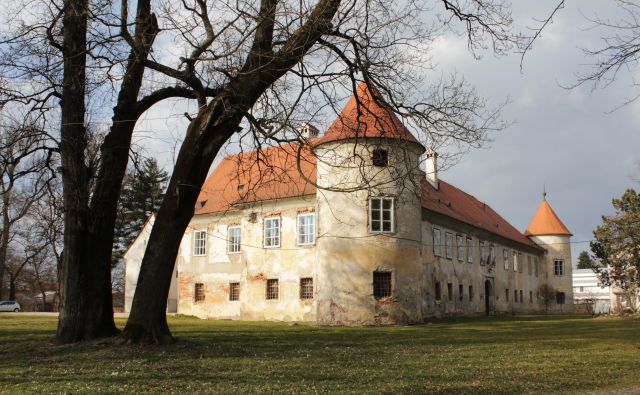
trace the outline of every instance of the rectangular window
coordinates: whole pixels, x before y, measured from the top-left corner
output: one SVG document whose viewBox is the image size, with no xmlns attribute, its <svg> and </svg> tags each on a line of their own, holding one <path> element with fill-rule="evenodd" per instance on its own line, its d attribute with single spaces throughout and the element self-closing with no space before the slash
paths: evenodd
<svg viewBox="0 0 640 395">
<path fill-rule="evenodd" d="M 516 290 L 514 290 L 514 302 L 517 303 L 518 303 L 518 291 Z"/>
<path fill-rule="evenodd" d="M 531 290 L 529 293 L 530 304 L 531 303 L 533 303 L 533 294 Z"/>
<path fill-rule="evenodd" d="M 240 283 L 238 282 L 231 282 L 229 288 L 229 301 L 239 301 L 240 295 Z"/>
<path fill-rule="evenodd" d="M 560 305 L 565 304 L 565 293 L 563 292 L 557 292 L 556 295 L 556 303 Z"/>
<path fill-rule="evenodd" d="M 383 298 L 391 296 L 391 272 L 382 272 L 374 271 L 373 274 L 373 296 L 377 299 Z"/>
<path fill-rule="evenodd" d="M 456 235 L 456 252 L 458 261 L 463 262 L 464 260 L 464 239 L 462 235 Z"/>
<path fill-rule="evenodd" d="M 505 289 L 505 298 L 508 303 L 510 295 L 509 289 Z"/>
<path fill-rule="evenodd" d="M 266 218 L 264 221 L 264 247 L 280 247 L 280 218 Z"/>
<path fill-rule="evenodd" d="M 374 166 L 379 167 L 386 167 L 388 164 L 388 151 L 383 149 L 374 149 L 372 153 L 372 162 Z"/>
<path fill-rule="evenodd" d="M 300 281 L 300 299 L 306 300 L 313 299 L 314 295 L 313 284 L 313 279 L 311 278 L 301 278 Z"/>
<path fill-rule="evenodd" d="M 371 232 L 392 232 L 394 228 L 394 199 L 390 198 L 374 197 L 376 198 L 371 198 L 369 203 L 370 211 L 369 219 Z"/>
<path fill-rule="evenodd" d="M 554 275 L 557 276 L 563 276 L 564 274 L 564 261 L 562 260 L 554 260 Z"/>
<path fill-rule="evenodd" d="M 472 301 L 474 296 L 473 291 L 473 286 L 471 285 L 468 286 L 469 301 Z"/>
<path fill-rule="evenodd" d="M 297 218 L 298 237 L 297 241 L 299 245 L 310 245 L 315 243 L 316 226 L 315 223 L 315 214 L 300 214 Z"/>
<path fill-rule="evenodd" d="M 436 301 L 440 301 L 441 299 L 441 284 L 440 282 L 436 282 L 435 285 L 435 299 Z"/>
<path fill-rule="evenodd" d="M 493 265 L 495 265 L 496 261 L 495 245 L 491 245 L 489 248 L 489 253 L 488 264 Z"/>
<path fill-rule="evenodd" d="M 469 263 L 473 263 L 473 243 L 472 238 L 468 238 L 466 239 L 467 245 L 467 262 Z"/>
<path fill-rule="evenodd" d="M 453 234 L 448 232 L 445 232 L 445 253 L 446 259 L 452 259 L 453 249 L 453 244 L 452 246 L 453 240 Z"/>
<path fill-rule="evenodd" d="M 229 227 L 227 237 L 227 253 L 237 253 L 241 251 L 241 227 Z"/>
<path fill-rule="evenodd" d="M 509 262 L 509 251 L 506 249 L 504 249 L 503 252 L 503 256 L 504 270 L 509 270 L 510 263 Z"/>
<path fill-rule="evenodd" d="M 520 303 L 523 303 L 523 290 L 521 290 L 519 291 L 520 299 Z"/>
<path fill-rule="evenodd" d="M 434 228 L 433 231 L 433 252 L 435 256 L 441 256 L 441 238 L 440 229 Z"/>
<path fill-rule="evenodd" d="M 279 284 L 278 279 L 268 279 L 266 283 L 266 299 L 269 300 L 277 300 L 279 297 Z"/>
<path fill-rule="evenodd" d="M 522 253 L 518 253 L 518 261 L 519 265 L 518 266 L 518 272 L 521 273 L 523 272 L 524 261 L 522 257 Z"/>
<path fill-rule="evenodd" d="M 452 283 L 448 283 L 447 285 L 448 297 L 448 301 L 452 301 L 453 299 L 453 292 Z"/>
<path fill-rule="evenodd" d="M 480 264 L 483 265 L 484 265 L 486 261 L 486 249 L 485 244 L 483 241 L 479 241 L 479 246 Z"/>
<path fill-rule="evenodd" d="M 207 234 L 206 230 L 201 230 L 197 231 L 194 231 L 193 238 L 194 241 L 193 246 L 193 256 L 204 256 L 206 253 L 206 242 Z"/>
<path fill-rule="evenodd" d="M 197 303 L 203 302 L 205 299 L 204 284 L 202 283 L 195 283 L 194 290 L 194 301 Z"/>
<path fill-rule="evenodd" d="M 534 271 L 535 277 L 538 277 L 539 273 L 539 261 L 538 257 L 534 257 Z"/>
<path fill-rule="evenodd" d="M 528 255 L 527 258 L 527 271 L 528 275 L 532 275 L 532 256 Z"/>
<path fill-rule="evenodd" d="M 514 272 L 518 271 L 518 264 L 519 266 L 518 256 L 516 251 L 513 251 L 513 270 Z"/>
<path fill-rule="evenodd" d="M 459 284 L 459 286 L 458 293 L 459 293 L 458 297 L 459 301 L 463 301 L 463 292 L 464 288 L 463 284 Z"/>
</svg>

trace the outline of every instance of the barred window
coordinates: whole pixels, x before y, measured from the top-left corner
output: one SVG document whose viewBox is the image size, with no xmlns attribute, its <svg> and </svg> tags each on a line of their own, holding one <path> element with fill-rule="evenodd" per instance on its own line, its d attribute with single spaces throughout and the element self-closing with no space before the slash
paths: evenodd
<svg viewBox="0 0 640 395">
<path fill-rule="evenodd" d="M 297 241 L 299 245 L 309 245 L 315 243 L 315 233 L 316 235 L 315 227 L 315 214 L 312 213 L 308 214 L 304 214 L 298 215 L 297 219 L 298 231 L 298 239 Z"/>
<path fill-rule="evenodd" d="M 300 299 L 306 300 L 307 299 L 313 299 L 314 295 L 313 286 L 313 279 L 311 278 L 301 278 L 300 281 Z"/>
<path fill-rule="evenodd" d="M 463 262 L 464 260 L 464 239 L 462 235 L 456 235 L 456 252 L 458 261 Z"/>
<path fill-rule="evenodd" d="M 279 286 L 278 279 L 268 279 L 266 285 L 266 299 L 269 300 L 277 300 L 279 296 Z"/>
<path fill-rule="evenodd" d="M 434 228 L 433 231 L 433 252 L 435 256 L 441 256 L 441 236 L 440 229 Z"/>
<path fill-rule="evenodd" d="M 194 300 L 196 303 L 203 302 L 205 299 L 204 284 L 202 283 L 195 283 L 194 290 Z"/>
<path fill-rule="evenodd" d="M 467 262 L 469 263 L 473 263 L 473 242 L 472 238 L 468 238 L 466 239 L 467 251 Z"/>
<path fill-rule="evenodd" d="M 230 253 L 237 253 L 241 251 L 241 227 L 228 227 L 227 244 L 227 251 Z"/>
<path fill-rule="evenodd" d="M 194 231 L 193 238 L 193 256 L 202 256 L 206 255 L 206 242 L 207 232 L 204 230 L 200 230 L 198 231 Z"/>
<path fill-rule="evenodd" d="M 564 274 L 564 261 L 562 260 L 554 260 L 554 275 L 559 276 L 563 276 Z"/>
<path fill-rule="evenodd" d="M 373 294 L 376 299 L 387 297 L 391 296 L 391 272 L 384 272 L 374 271 L 373 274 Z"/>
<path fill-rule="evenodd" d="M 370 229 L 371 232 L 392 232 L 394 228 L 394 198 L 389 198 L 376 197 L 370 199 L 369 205 L 370 209 L 369 215 Z"/>
<path fill-rule="evenodd" d="M 452 259 L 453 249 L 453 244 L 452 246 L 453 240 L 453 234 L 448 232 L 445 232 L 445 253 L 446 259 Z"/>
<path fill-rule="evenodd" d="M 240 283 L 238 282 L 231 282 L 229 288 L 229 301 L 239 301 L 240 295 Z"/>
<path fill-rule="evenodd" d="M 264 247 L 280 247 L 280 218 L 266 218 L 264 222 Z"/>
</svg>

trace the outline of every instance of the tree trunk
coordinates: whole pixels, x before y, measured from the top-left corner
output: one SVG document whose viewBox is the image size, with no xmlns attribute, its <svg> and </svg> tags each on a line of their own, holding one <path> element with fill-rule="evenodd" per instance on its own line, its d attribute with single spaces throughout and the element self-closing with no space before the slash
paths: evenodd
<svg viewBox="0 0 640 395">
<path fill-rule="evenodd" d="M 16 297 L 15 292 L 15 277 L 14 277 L 11 272 L 9 275 L 9 288 L 8 290 L 9 300 L 13 301 L 17 300 L 14 298 Z"/>
<path fill-rule="evenodd" d="M 9 209 L 11 190 L 5 190 L 2 197 L 3 202 L 2 213 L 2 232 L 0 238 L 0 300 L 4 300 L 3 299 L 4 274 L 6 270 L 6 263 L 8 251 L 8 247 L 10 236 L 10 226 L 11 228 L 9 213 Z"/>
<path fill-rule="evenodd" d="M 63 99 L 61 103 L 61 135 L 60 150 L 63 178 L 64 222 L 64 241 L 65 249 L 61 272 L 61 306 L 56 338 L 65 343 L 78 341 L 85 338 L 85 303 L 86 275 L 89 258 L 87 251 L 88 222 L 88 177 L 85 163 L 86 131 L 85 125 L 86 43 L 88 8 L 88 0 L 65 0 L 63 22 Z"/>
<path fill-rule="evenodd" d="M 242 117 L 233 111 L 225 111 L 225 104 L 230 108 L 229 103 L 223 104 L 223 99 L 217 98 L 192 121 L 179 153 L 162 205 L 158 211 L 141 266 L 130 315 L 123 333 L 123 340 L 129 343 L 145 343 L 166 344 L 174 341 L 166 320 L 166 304 L 177 253 L 184 233 L 193 215 L 196 201 L 214 158 L 227 139 L 236 131 Z M 213 133 L 208 128 L 213 127 Z"/>
</svg>

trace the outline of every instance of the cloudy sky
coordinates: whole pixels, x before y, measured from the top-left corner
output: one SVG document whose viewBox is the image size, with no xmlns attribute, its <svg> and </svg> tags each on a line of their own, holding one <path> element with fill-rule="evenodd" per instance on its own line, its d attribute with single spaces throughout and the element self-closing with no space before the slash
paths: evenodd
<svg viewBox="0 0 640 395">
<path fill-rule="evenodd" d="M 456 71 L 477 88 L 478 93 L 497 105 L 508 99 L 510 104 L 504 110 L 504 119 L 515 122 L 508 129 L 494 136 L 494 141 L 484 149 L 471 152 L 456 166 L 442 173 L 441 177 L 486 202 L 520 230 L 524 230 L 541 200 L 544 184 L 548 193 L 548 200 L 558 215 L 573 233 L 573 251 L 574 261 L 580 251 L 588 248 L 593 228 L 599 223 L 601 215 L 611 213 L 611 198 L 620 196 L 626 188 L 640 188 L 633 178 L 640 179 L 640 101 L 612 111 L 635 93 L 629 82 L 632 74 L 628 73 L 606 89 L 593 91 L 589 85 L 570 90 L 562 88 L 575 82 L 575 72 L 589 72 L 589 66 L 594 60 L 585 56 L 580 48 L 597 48 L 602 45 L 601 37 L 613 33 L 604 29 L 594 29 L 588 18 L 598 17 L 616 19 L 622 16 L 612 0 L 567 0 L 566 6 L 559 11 L 526 57 L 521 71 L 519 55 L 496 58 L 492 53 L 485 53 L 480 60 L 475 60 L 467 50 L 465 38 L 450 34 L 436 42 L 433 58 L 437 65 L 436 73 L 443 75 Z M 171 164 L 172 152 L 186 127 L 186 121 L 182 115 L 166 116 L 195 110 L 169 103 L 150 111 L 138 126 L 137 141 L 141 146 L 154 147 L 154 154 L 162 158 L 167 169 Z M 534 18 L 542 19 L 553 10 L 558 0 L 516 2 L 512 13 L 518 29 L 526 31 L 527 27 L 540 25 Z"/>
</svg>

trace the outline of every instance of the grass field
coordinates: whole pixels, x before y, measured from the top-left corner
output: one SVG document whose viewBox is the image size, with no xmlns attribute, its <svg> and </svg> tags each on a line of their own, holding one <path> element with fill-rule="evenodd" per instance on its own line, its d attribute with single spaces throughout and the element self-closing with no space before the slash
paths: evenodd
<svg viewBox="0 0 640 395">
<path fill-rule="evenodd" d="M 203 321 L 187 317 L 172 317 L 169 324 L 180 342 L 166 347 L 116 346 L 105 340 L 73 345 L 57 345 L 52 341 L 56 323 L 56 317 L 36 317 L 18 314 L 0 314 L 0 393 L 135 392 L 171 393 L 356 392 L 394 393 L 439 392 L 541 393 L 558 392 L 582 393 L 586 390 L 602 390 L 633 387 L 640 391 L 640 321 L 628 319 L 597 319 L 578 317 L 536 317 L 442 320 L 420 326 L 394 327 L 333 328 L 279 323 L 245 323 L 225 321 Z"/>
</svg>

